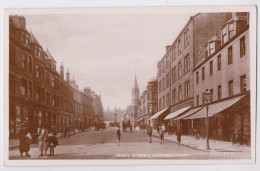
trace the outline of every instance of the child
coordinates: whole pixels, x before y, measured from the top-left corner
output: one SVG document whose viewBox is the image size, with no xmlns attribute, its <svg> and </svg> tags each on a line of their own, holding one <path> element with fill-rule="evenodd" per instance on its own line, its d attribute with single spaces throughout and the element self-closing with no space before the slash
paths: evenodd
<svg viewBox="0 0 260 171">
<path fill-rule="evenodd" d="M 48 139 L 49 141 L 50 152 L 50 156 L 54 156 L 54 148 L 58 145 L 58 141 L 56 135 L 56 134 L 51 133 Z"/>
<path fill-rule="evenodd" d="M 117 145 L 120 146 L 119 142 L 120 143 L 121 134 L 119 126 L 116 133 L 117 135 Z"/>
<path fill-rule="evenodd" d="M 164 130 L 163 132 L 162 127 L 160 127 L 159 136 L 160 134 L 161 143 L 159 144 L 164 144 Z"/>
</svg>

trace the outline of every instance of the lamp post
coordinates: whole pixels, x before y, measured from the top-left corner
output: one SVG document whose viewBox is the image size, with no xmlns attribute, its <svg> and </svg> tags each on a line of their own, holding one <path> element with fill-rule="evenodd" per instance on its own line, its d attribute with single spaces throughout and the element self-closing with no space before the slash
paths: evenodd
<svg viewBox="0 0 260 171">
<path fill-rule="evenodd" d="M 206 90 L 204 93 L 204 97 L 206 101 L 206 108 L 207 112 L 206 119 L 206 149 L 209 150 L 210 149 L 209 144 L 209 134 L 208 136 L 209 129 L 208 131 L 209 127 L 209 123 L 208 110 L 209 106 L 208 108 L 208 102 L 210 99 L 211 93 L 208 89 L 207 87 Z"/>
</svg>

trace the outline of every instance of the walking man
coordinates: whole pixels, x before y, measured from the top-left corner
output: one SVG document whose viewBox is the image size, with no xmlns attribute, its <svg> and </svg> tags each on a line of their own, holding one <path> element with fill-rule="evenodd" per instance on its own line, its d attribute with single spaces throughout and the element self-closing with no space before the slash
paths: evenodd
<svg viewBox="0 0 260 171">
<path fill-rule="evenodd" d="M 147 133 L 149 137 L 149 143 L 152 143 L 152 126 L 151 128 L 150 123 L 147 128 Z"/>
<path fill-rule="evenodd" d="M 120 146 L 120 142 L 121 134 L 119 126 L 116 133 L 117 135 L 117 145 Z"/>
</svg>

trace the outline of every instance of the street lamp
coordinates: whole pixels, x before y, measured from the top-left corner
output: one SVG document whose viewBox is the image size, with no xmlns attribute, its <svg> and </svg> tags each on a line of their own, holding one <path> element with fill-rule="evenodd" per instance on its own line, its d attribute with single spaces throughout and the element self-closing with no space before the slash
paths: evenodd
<svg viewBox="0 0 260 171">
<path fill-rule="evenodd" d="M 209 130 L 208 132 L 209 127 L 209 123 L 208 110 L 209 106 L 208 108 L 208 102 L 210 99 L 211 93 L 207 87 L 206 90 L 204 93 L 204 97 L 206 101 L 206 108 L 207 112 L 206 119 L 206 149 L 209 150 L 210 149 L 209 144 L 209 136 L 208 134 Z"/>
</svg>

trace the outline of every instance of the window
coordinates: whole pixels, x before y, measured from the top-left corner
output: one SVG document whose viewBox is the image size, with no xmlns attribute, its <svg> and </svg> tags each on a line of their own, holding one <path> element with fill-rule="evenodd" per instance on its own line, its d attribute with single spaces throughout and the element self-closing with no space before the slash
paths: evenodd
<svg viewBox="0 0 260 171">
<path fill-rule="evenodd" d="M 9 59 L 10 57 L 9 62 L 10 64 L 15 65 L 15 58 L 16 52 L 15 54 L 16 50 L 15 52 L 15 47 L 14 47 L 11 45 L 9 45 Z"/>
<path fill-rule="evenodd" d="M 213 100 L 213 89 L 210 89 L 210 94 L 211 92 L 210 97 L 210 102 L 214 101 Z"/>
<path fill-rule="evenodd" d="M 170 84 L 169 72 L 166 76 L 166 86 L 167 88 Z"/>
<path fill-rule="evenodd" d="M 160 92 L 162 87 L 161 86 L 161 81 L 159 81 L 159 92 Z"/>
<path fill-rule="evenodd" d="M 22 78 L 21 90 L 21 94 L 22 96 L 26 96 L 27 92 L 26 90 L 27 88 L 27 81 L 23 79 Z"/>
<path fill-rule="evenodd" d="M 246 51 L 245 46 L 245 36 L 241 38 L 240 41 L 240 57 L 246 56 L 245 55 Z"/>
<path fill-rule="evenodd" d="M 10 94 L 15 94 L 15 76 L 11 74 L 9 74 L 9 90 Z"/>
<path fill-rule="evenodd" d="M 25 41 L 26 45 L 29 45 L 29 37 L 30 39 L 29 34 L 26 34 L 26 38 Z"/>
<path fill-rule="evenodd" d="M 208 50 L 206 48 L 205 52 L 204 56 L 205 54 L 205 58 L 209 57 L 208 56 Z"/>
<path fill-rule="evenodd" d="M 36 64 L 35 69 L 36 67 L 36 78 L 40 78 L 40 66 Z"/>
<path fill-rule="evenodd" d="M 52 76 L 52 80 L 51 85 L 53 89 L 55 85 L 54 82 L 54 76 Z"/>
<path fill-rule="evenodd" d="M 202 98 L 202 103 L 204 106 L 205 103 L 204 94 L 203 92 L 201 96 Z"/>
<path fill-rule="evenodd" d="M 169 59 L 169 55 L 167 55 L 166 60 L 166 68 L 170 67 L 169 66 L 169 61 L 170 63 Z"/>
<path fill-rule="evenodd" d="M 241 93 L 246 92 L 246 75 L 244 75 L 240 77 L 240 87 Z"/>
<path fill-rule="evenodd" d="M 209 55 L 213 54 L 215 50 L 214 47 L 215 42 L 210 42 L 209 45 Z"/>
<path fill-rule="evenodd" d="M 199 71 L 197 71 L 196 74 L 196 84 L 200 83 L 199 82 Z"/>
<path fill-rule="evenodd" d="M 218 88 L 218 99 L 221 99 L 222 98 L 222 94 L 221 85 L 219 85 Z"/>
<path fill-rule="evenodd" d="M 178 97 L 179 103 L 182 99 L 182 88 L 180 84 L 178 91 Z"/>
<path fill-rule="evenodd" d="M 222 44 L 226 43 L 227 41 L 227 27 L 225 26 L 222 30 Z"/>
<path fill-rule="evenodd" d="M 172 92 L 172 104 L 175 104 L 176 102 L 176 90 L 175 88 Z"/>
<path fill-rule="evenodd" d="M 202 80 L 206 79 L 205 78 L 205 67 L 203 67 L 202 70 Z"/>
<path fill-rule="evenodd" d="M 36 100 L 40 101 L 41 100 L 40 97 L 40 93 L 41 89 L 38 87 L 36 88 L 36 92 L 35 96 Z"/>
<path fill-rule="evenodd" d="M 166 98 L 166 106 L 169 106 L 169 93 L 167 93 Z"/>
<path fill-rule="evenodd" d="M 175 67 L 172 69 L 172 82 L 175 82 L 176 80 Z"/>
<path fill-rule="evenodd" d="M 165 96 L 163 96 L 163 108 L 165 108 Z"/>
<path fill-rule="evenodd" d="M 27 67 L 26 55 L 25 54 L 21 54 L 21 61 L 22 59 L 21 65 L 23 69 L 26 69 Z"/>
<path fill-rule="evenodd" d="M 55 106 L 55 94 L 52 99 L 52 105 Z"/>
<path fill-rule="evenodd" d="M 45 92 L 44 88 L 41 89 L 42 93 L 41 91 L 42 98 L 41 99 L 43 103 L 45 100 Z"/>
<path fill-rule="evenodd" d="M 229 26 L 229 39 L 233 37 L 234 35 L 234 23 L 231 23 L 227 26 Z"/>
<path fill-rule="evenodd" d="M 189 43 L 189 30 L 187 29 L 184 33 L 184 46 L 186 47 Z"/>
<path fill-rule="evenodd" d="M 178 44 L 178 55 L 181 54 L 181 39 L 179 39 Z"/>
<path fill-rule="evenodd" d="M 28 61 L 29 71 L 32 72 L 32 57 L 30 56 L 28 56 Z"/>
<path fill-rule="evenodd" d="M 161 98 L 159 98 L 159 109 L 161 109 L 162 105 L 161 106 L 162 102 L 161 104 Z"/>
<path fill-rule="evenodd" d="M 199 105 L 199 95 L 197 95 L 196 98 L 196 103 L 198 107 Z"/>
<path fill-rule="evenodd" d="M 217 59 L 218 61 L 218 71 L 222 70 L 221 69 L 221 55 L 222 54 L 218 55 Z"/>
<path fill-rule="evenodd" d="M 181 69 L 181 62 L 179 62 L 178 65 L 178 78 L 180 78 L 182 74 Z"/>
<path fill-rule="evenodd" d="M 32 82 L 27 82 L 29 83 L 28 94 L 29 97 L 32 98 Z"/>
<path fill-rule="evenodd" d="M 189 97 L 190 87 L 190 82 L 188 81 L 186 82 L 185 83 L 185 98 L 188 98 Z"/>
<path fill-rule="evenodd" d="M 228 82 L 229 92 L 229 96 L 232 96 L 233 94 L 233 80 L 232 80 Z"/>
<path fill-rule="evenodd" d="M 233 62 L 233 58 L 232 47 L 231 45 L 228 49 L 228 64 L 232 64 Z"/>
<path fill-rule="evenodd" d="M 189 71 L 190 69 L 190 64 L 189 55 L 188 55 L 184 57 L 184 71 L 185 73 Z"/>
<path fill-rule="evenodd" d="M 149 105 L 148 108 L 149 113 L 152 113 L 152 105 Z"/>
<path fill-rule="evenodd" d="M 210 64 L 210 75 L 214 74 L 213 73 L 213 61 L 211 61 Z"/>
<path fill-rule="evenodd" d="M 159 64 L 158 67 L 158 76 L 162 75 L 161 74 L 161 64 Z"/>
<path fill-rule="evenodd" d="M 175 47 L 173 47 L 172 52 L 172 63 L 175 59 Z"/>
</svg>

